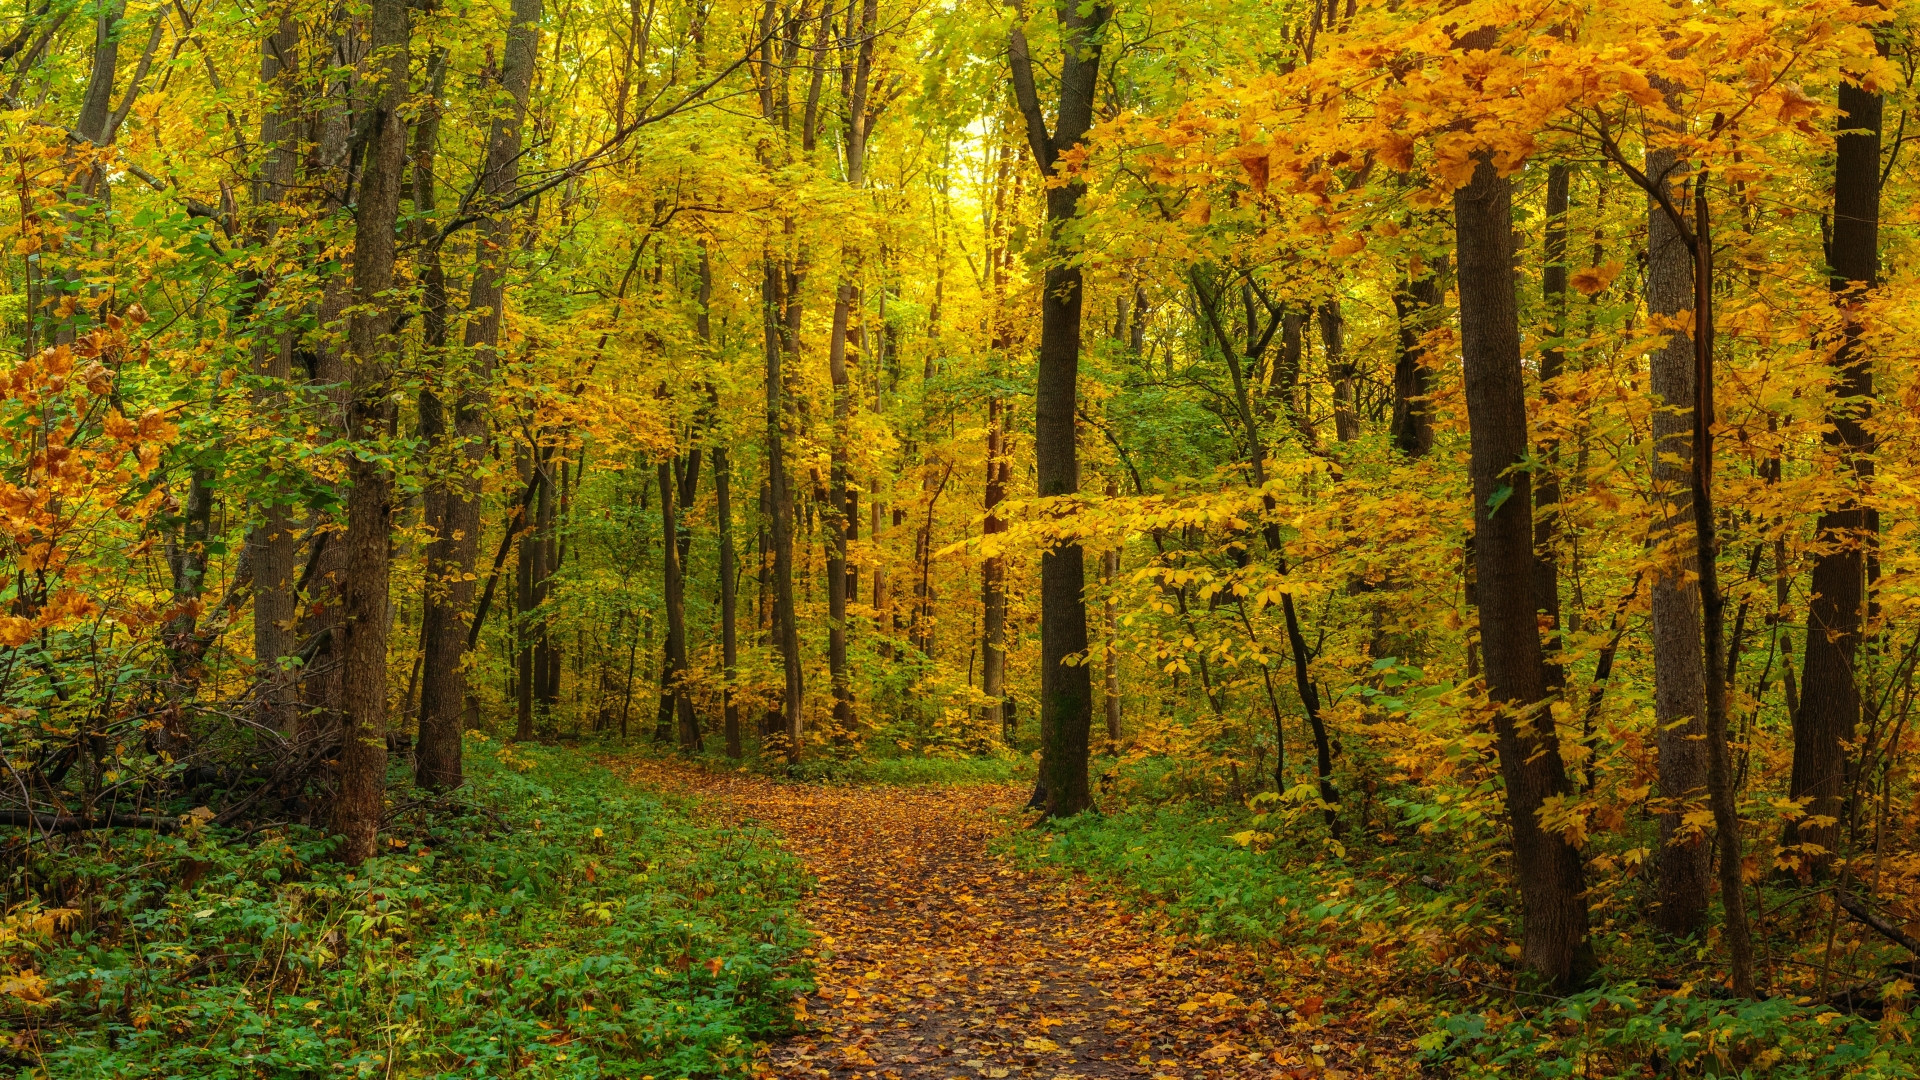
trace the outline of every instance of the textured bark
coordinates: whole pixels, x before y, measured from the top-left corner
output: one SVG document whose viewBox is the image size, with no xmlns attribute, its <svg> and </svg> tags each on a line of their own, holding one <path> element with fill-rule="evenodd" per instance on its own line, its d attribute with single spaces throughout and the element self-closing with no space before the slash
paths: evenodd
<svg viewBox="0 0 1920 1080">
<path fill-rule="evenodd" d="M 297 609 L 293 588 L 298 546 L 292 506 L 270 494 L 259 508 L 260 522 L 247 536 L 254 583 L 253 605 L 254 657 L 262 684 L 263 723 L 291 735 L 297 713 L 290 675 L 281 662 L 296 650 L 292 629 Z M 271 209 L 282 203 L 296 178 L 298 126 L 285 98 L 291 91 L 291 75 L 298 71 L 298 26 L 284 16 L 262 43 L 260 81 L 273 104 L 263 116 L 259 138 L 264 154 L 260 175 L 253 187 L 253 198 L 262 215 L 261 235 L 269 240 L 279 227 Z M 278 327 L 263 328 L 252 349 L 253 372 L 262 382 L 253 395 L 256 408 L 270 415 L 285 402 L 292 374 L 294 335 Z M 256 287 L 265 290 L 271 286 L 263 281 Z"/>
<path fill-rule="evenodd" d="M 1395 448 L 1410 458 L 1422 457 L 1431 450 L 1434 438 L 1431 409 L 1426 399 L 1431 392 L 1431 373 L 1421 341 L 1439 316 L 1443 298 L 1438 267 L 1419 266 L 1393 297 L 1398 326 L 1398 352 L 1394 374 L 1394 402 L 1389 435 Z"/>
<path fill-rule="evenodd" d="M 525 111 L 539 55 L 539 24 L 544 15 L 542 0 L 513 0 L 501 61 L 496 103 L 475 207 L 483 216 L 476 226 L 477 265 L 470 285 L 464 343 L 468 351 L 464 369 L 452 371 L 457 388 L 451 434 L 443 429 L 432 451 L 448 463 L 427 495 L 438 520 L 430 520 L 426 574 L 433 587 L 427 591 L 423 616 L 423 677 L 416 781 L 432 789 L 448 789 L 462 783 L 461 734 L 468 695 L 465 656 L 481 533 L 480 465 L 490 436 L 487 414 L 512 243 L 512 222 L 493 207 L 518 186 Z"/>
<path fill-rule="evenodd" d="M 370 15 L 370 73 L 376 88 L 366 150 L 366 166 L 356 194 L 352 277 L 355 312 L 349 319 L 350 382 L 349 435 L 358 444 L 384 437 L 392 420 L 390 352 L 395 348 L 396 315 L 389 295 L 395 279 L 395 231 L 408 135 L 401 109 L 408 96 L 409 16 L 405 0 L 373 0 Z M 382 812 L 386 762 L 388 576 L 391 535 L 392 478 L 384 461 L 357 453 L 349 458 L 344 599 L 344 721 L 338 794 L 334 808 L 334 829 L 344 838 L 340 857 L 351 866 L 373 855 Z"/>
<path fill-rule="evenodd" d="M 847 443 L 853 400 L 846 358 L 851 312 L 859 302 L 859 291 L 850 279 L 843 279 L 836 287 L 829 346 L 829 370 L 833 393 L 833 421 L 828 499 L 826 572 L 828 579 L 829 621 L 829 665 L 835 723 L 843 735 L 850 730 L 854 717 L 854 700 L 847 656 L 848 631 L 847 604 L 857 578 L 848 571 L 848 542 L 857 528 L 857 491 L 849 482 Z M 843 71 L 843 83 L 848 83 L 846 147 L 847 184 L 857 190 L 863 186 L 867 142 L 868 102 L 877 18 L 877 0 L 865 0 L 859 11 L 858 31 L 848 36 L 858 41 L 850 75 Z M 854 6 L 848 5 L 849 30 L 853 30 Z"/>
<path fill-rule="evenodd" d="M 802 749 L 804 690 L 793 589 L 793 503 L 785 458 L 784 434 L 787 408 L 783 389 L 784 336 L 782 274 L 778 261 L 769 253 L 766 258 L 763 286 L 767 473 L 768 479 L 768 542 L 771 547 L 772 635 L 782 662 L 784 680 L 780 715 L 789 761 L 798 762 Z"/>
<path fill-rule="evenodd" d="M 1657 499 L 1652 534 L 1657 560 L 1650 591 L 1655 683 L 1659 793 L 1673 810 L 1659 815 L 1660 848 L 1656 860 L 1657 896 L 1652 918 L 1661 931 L 1682 938 L 1704 929 L 1711 878 L 1711 848 L 1700 835 L 1677 843 L 1682 806 L 1705 799 L 1707 775 L 1705 682 L 1696 539 L 1692 519 L 1692 410 L 1696 395 L 1693 335 L 1676 328 L 1668 333 L 1665 344 L 1650 354 L 1650 387 L 1654 397 L 1652 482 Z M 1646 303 L 1650 317 L 1687 319 L 1694 305 L 1693 255 L 1663 206 L 1649 198 Z M 1686 167 L 1670 149 L 1656 149 L 1646 156 L 1646 175 L 1656 183 L 1665 177 L 1678 205 Z"/>
<path fill-rule="evenodd" d="M 1087 649 L 1083 548 L 1066 542 L 1044 551 L 1041 557 L 1041 786 L 1048 816 L 1069 816 L 1091 807 L 1088 764 L 1092 703 L 1090 669 L 1083 663 L 1068 663 Z M 1051 259 L 1044 278 L 1035 401 L 1035 451 L 1038 494 L 1043 498 L 1075 494 L 1079 488 L 1076 410 L 1078 362 L 1081 342 L 1082 276 L 1067 235 L 1085 189 L 1083 182 L 1071 180 L 1046 189 L 1046 227 Z M 1103 30 L 1112 8 L 1097 3 L 1086 7 L 1063 0 L 1055 6 L 1065 46 L 1061 57 L 1057 118 L 1051 134 L 1039 105 L 1026 40 L 1018 25 L 1011 32 L 1009 51 L 1013 82 L 1033 156 L 1044 177 L 1055 178 L 1057 156 L 1078 146 L 1091 125 Z"/>
<path fill-rule="evenodd" d="M 331 522 L 316 512 L 310 520 L 311 543 L 307 563 L 301 571 L 297 592 L 304 594 L 295 636 L 308 660 L 299 670 L 301 706 L 295 725 L 297 733 L 330 740 L 337 736 L 344 708 L 342 598 L 345 576 L 345 548 Z M 309 171 L 320 193 L 317 209 L 323 214 L 343 211 L 345 195 L 354 182 L 348 150 L 351 128 L 347 104 L 358 88 L 359 72 L 351 60 L 361 52 L 351 24 L 333 32 L 328 63 L 334 71 L 314 122 L 316 137 Z M 343 438 L 348 408 L 348 365 L 344 354 L 324 337 L 302 354 L 313 384 L 323 387 L 330 407 L 321 412 L 323 434 L 330 439 Z M 316 326 L 337 327 L 352 298 L 350 278 L 337 273 L 328 275 L 313 314 Z"/>
<path fill-rule="evenodd" d="M 1531 494 L 1528 473 L 1515 468 L 1526 456 L 1528 433 L 1516 297 L 1510 185 L 1482 155 L 1468 185 L 1455 192 L 1461 345 L 1470 434 L 1476 588 L 1489 697 L 1497 709 L 1494 719 L 1498 757 L 1505 784 L 1524 925 L 1523 963 L 1531 972 L 1557 986 L 1570 987 L 1583 981 L 1592 968 L 1580 854 L 1559 835 L 1543 829 L 1537 815 L 1548 798 L 1571 794 L 1550 711 L 1545 706 L 1544 660 L 1534 608 Z"/>
<path fill-rule="evenodd" d="M 1811 799 L 1806 813 L 1841 820 L 1850 764 L 1844 744 L 1853 738 L 1862 710 L 1856 663 L 1866 606 L 1869 554 L 1876 541 L 1876 520 L 1868 507 L 1851 497 L 1820 514 L 1815 537 L 1819 554 L 1812 573 L 1799 708 L 1794 717 L 1794 751 L 1790 784 L 1791 796 Z M 1848 82 L 1839 89 L 1841 135 L 1836 144 L 1830 284 L 1843 318 L 1842 337 L 1834 364 L 1825 443 L 1840 468 L 1862 485 L 1872 482 L 1874 438 L 1866 426 L 1875 395 L 1870 356 L 1862 339 L 1858 310 L 1861 294 L 1877 285 L 1882 98 Z M 1824 874 L 1841 837 L 1838 824 L 1801 823 L 1789 830 L 1787 842 L 1821 848 L 1800 856 L 1811 874 Z"/>
<path fill-rule="evenodd" d="M 1005 681 L 1007 600 L 1005 590 L 1005 559 L 996 553 L 983 560 L 981 568 L 982 594 L 982 694 L 990 700 L 985 711 L 985 723 L 1010 740 L 1003 698 L 1006 692 Z M 1005 532 L 1008 524 L 995 512 L 1005 496 L 1011 472 L 1004 428 L 1006 408 L 998 396 L 989 399 L 985 473 L 983 537 L 993 537 Z"/>
<path fill-rule="evenodd" d="M 126 0 L 113 0 L 98 7 L 95 19 L 95 40 L 89 76 L 81 108 L 74 126 L 74 133 L 96 144 L 104 145 L 108 140 L 108 128 L 119 53 L 119 30 L 126 11 Z"/>
</svg>

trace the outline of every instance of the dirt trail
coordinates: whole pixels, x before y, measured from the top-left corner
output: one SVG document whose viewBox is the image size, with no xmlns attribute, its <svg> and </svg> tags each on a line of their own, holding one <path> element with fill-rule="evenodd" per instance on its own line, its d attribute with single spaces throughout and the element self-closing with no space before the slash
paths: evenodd
<svg viewBox="0 0 1920 1080">
<path fill-rule="evenodd" d="M 804 1001 L 809 1031 L 771 1049 L 771 1075 L 986 1080 L 1140 1077 L 1146 1080 L 1366 1076 L 1338 1056 L 1311 1022 L 1318 1001 L 1301 1004 L 1302 1013 L 1262 999 L 1246 960 L 1199 953 L 1147 928 L 1113 903 L 1051 878 L 1018 870 L 987 852 L 996 814 L 1015 806 L 1025 793 L 1003 788 L 830 788 L 639 766 L 642 783 L 694 788 L 726 817 L 773 827 L 818 882 L 804 908 L 819 938 L 818 992 Z"/>
</svg>

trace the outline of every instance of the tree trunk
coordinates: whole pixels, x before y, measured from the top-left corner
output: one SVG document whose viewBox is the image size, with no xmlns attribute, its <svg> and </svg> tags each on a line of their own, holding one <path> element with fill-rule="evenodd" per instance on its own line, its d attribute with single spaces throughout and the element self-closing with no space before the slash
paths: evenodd
<svg viewBox="0 0 1920 1080">
<path fill-rule="evenodd" d="M 1832 819 L 1832 824 L 1798 823 L 1788 829 L 1787 845 L 1806 845 L 1796 854 L 1810 875 L 1824 874 L 1838 845 L 1849 766 L 1846 745 L 1854 736 L 1862 709 L 1855 665 L 1867 603 L 1868 557 L 1877 539 L 1877 521 L 1871 510 L 1851 495 L 1819 517 L 1814 545 L 1819 554 L 1812 573 L 1799 708 L 1793 719 L 1794 747 L 1789 794 L 1811 800 L 1806 814 Z M 1874 439 L 1867 426 L 1875 394 L 1871 361 L 1859 312 L 1865 293 L 1878 285 L 1882 98 L 1850 81 L 1839 88 L 1840 135 L 1836 143 L 1829 283 L 1842 314 L 1842 335 L 1835 358 L 1824 442 L 1836 460 L 1836 473 L 1851 473 L 1857 485 L 1871 482 Z"/>
<path fill-rule="evenodd" d="M 410 26 L 406 0 L 373 0 L 369 19 L 372 68 L 377 89 L 366 149 L 366 166 L 355 201 L 355 242 L 352 265 L 355 311 L 348 326 L 351 398 L 348 419 L 349 438 L 364 445 L 385 436 L 392 419 L 390 354 L 396 347 L 396 316 L 390 295 L 395 276 L 395 231 L 406 152 L 406 127 L 401 111 L 408 97 Z M 343 836 L 342 861 L 355 866 L 374 854 L 385 786 L 389 557 L 391 538 L 392 477 L 380 456 L 355 454 L 349 458 L 344 613 L 345 722 L 333 829 Z"/>
<path fill-rule="evenodd" d="M 1109 591 L 1104 606 L 1106 642 L 1103 652 L 1105 722 L 1109 753 L 1117 753 L 1120 745 L 1122 711 L 1119 681 L 1118 651 L 1116 646 L 1118 601 Z M 1114 547 L 1102 554 L 1102 580 L 1109 590 L 1113 589 L 1120 573 L 1120 550 Z M 1109 496 L 1117 493 L 1115 485 L 1109 484 Z"/>
<path fill-rule="evenodd" d="M 982 628 L 981 645 L 982 667 L 981 692 L 989 700 L 983 722 L 1010 743 L 1012 733 L 1006 724 L 1003 698 L 1005 694 L 1006 628 L 1005 558 L 997 553 L 984 558 L 981 567 L 982 597 Z M 988 399 L 988 426 L 986 438 L 983 539 L 998 536 L 1006 531 L 1007 524 L 995 511 L 1004 498 L 1011 471 L 1004 429 L 1006 408 L 996 394 Z"/>
<path fill-rule="evenodd" d="M 291 690 L 291 673 L 283 668 L 283 659 L 296 650 L 292 627 L 298 610 L 293 590 L 299 549 L 292 507 L 275 493 L 268 496 L 260 507 L 260 522 L 248 536 L 254 585 L 254 657 L 262 683 L 263 723 L 287 735 L 294 733 L 298 704 Z M 298 25 L 283 16 L 261 46 L 260 82 L 274 104 L 263 116 L 260 134 L 264 157 L 260 178 L 253 188 L 254 201 L 265 217 L 284 200 L 297 177 L 299 129 L 285 97 L 298 70 Z M 265 327 L 253 347 L 253 372 L 269 382 L 255 392 L 254 407 L 270 415 L 285 404 L 292 376 L 294 336 L 277 326 Z M 262 223 L 263 236 L 270 239 L 280 224 L 270 218 Z"/>
<path fill-rule="evenodd" d="M 1537 815 L 1549 797 L 1571 795 L 1551 713 L 1545 706 L 1544 661 L 1533 600 L 1532 502 L 1528 472 L 1515 468 L 1527 455 L 1527 419 L 1516 296 L 1510 186 L 1482 153 L 1469 185 L 1455 192 L 1461 345 L 1470 434 L 1476 588 L 1489 697 L 1497 709 L 1494 719 L 1498 757 L 1505 781 L 1524 925 L 1523 963 L 1535 974 L 1564 989 L 1582 983 L 1592 968 L 1580 854 L 1562 836 L 1543 829 Z"/>
<path fill-rule="evenodd" d="M 1068 663 L 1087 648 L 1083 552 L 1077 543 L 1062 543 L 1041 553 L 1041 785 L 1045 812 L 1051 817 L 1070 816 L 1091 807 L 1088 764 L 1092 702 L 1090 671 L 1084 663 Z M 1078 491 L 1076 399 L 1083 295 L 1081 268 L 1067 258 L 1054 258 L 1045 272 L 1035 398 L 1035 445 L 1037 492 L 1042 498 L 1072 495 Z M 1025 34 L 1016 24 L 1009 37 L 1012 81 L 1035 160 L 1045 178 L 1054 179 L 1059 155 L 1077 147 L 1091 125 L 1103 31 L 1112 9 L 1099 3 L 1086 7 L 1060 0 L 1055 8 L 1065 46 L 1060 62 L 1059 99 L 1055 131 L 1049 133 L 1039 104 Z M 1076 179 L 1046 188 L 1047 245 L 1055 257 L 1072 254 L 1070 231 L 1086 186 Z"/>
<path fill-rule="evenodd" d="M 455 372 L 456 400 L 452 438 L 436 449 L 450 462 L 447 471 L 435 476 L 440 520 L 429 522 L 427 579 L 437 584 L 427 593 L 423 618 L 423 683 L 415 781 L 431 789 L 448 789 L 462 783 L 461 734 L 468 691 L 464 659 L 482 529 L 479 466 L 490 438 L 487 409 L 500 334 L 512 232 L 511 222 L 495 207 L 518 187 L 524 117 L 539 54 L 539 25 L 544 16 L 543 0 L 512 0 L 498 87 L 507 102 L 493 115 L 475 209 L 486 216 L 476 225 L 478 258 L 469 293 L 464 341 L 471 358 L 465 370 Z"/>
<path fill-rule="evenodd" d="M 828 506 L 826 515 L 829 618 L 829 666 L 835 724 L 843 738 L 850 732 L 854 717 L 854 700 L 847 656 L 849 595 L 856 579 L 848 573 L 847 554 L 849 537 L 857 530 L 857 493 L 849 483 L 847 443 L 853 400 L 846 360 L 850 316 L 859 299 L 859 289 L 845 276 L 836 286 L 829 347 L 829 370 L 833 393 Z M 877 16 L 877 0 L 864 0 L 857 33 L 850 35 L 858 43 L 847 100 L 847 186 L 858 191 L 863 185 L 867 140 L 868 100 Z M 850 31 L 855 14 L 849 4 L 848 18 Z M 843 260 L 852 257 L 843 247 Z"/>
<path fill-rule="evenodd" d="M 1410 266 L 1408 278 L 1392 297 L 1397 319 L 1398 351 L 1394 374 L 1394 402 L 1389 431 L 1393 447 L 1410 458 L 1420 458 L 1430 451 L 1433 444 L 1432 410 L 1426 399 L 1431 392 L 1431 373 L 1422 342 L 1425 334 L 1433 329 L 1442 305 L 1441 268 L 1417 262 Z"/>
<path fill-rule="evenodd" d="M 1337 441 L 1347 443 L 1359 437 L 1360 425 L 1357 407 L 1357 370 L 1345 347 L 1344 319 L 1340 302 L 1336 299 L 1327 301 L 1319 306 L 1317 313 L 1326 360 L 1328 378 L 1331 383 Z"/>
<path fill-rule="evenodd" d="M 345 546 L 334 532 L 321 530 L 326 515 L 316 512 L 309 517 L 311 541 L 306 566 L 300 571 L 298 592 L 303 594 L 295 636 L 298 642 L 311 642 L 309 658 L 299 671 L 301 704 L 295 725 L 297 733 L 329 741 L 338 735 L 344 708 L 342 608 L 345 568 Z M 344 209 L 341 199 L 355 181 L 350 154 L 351 118 L 346 107 L 357 86 L 357 73 L 347 60 L 359 48 L 351 25 L 334 31 L 329 65 L 333 73 L 313 125 L 318 129 L 310 172 L 321 179 L 318 211 L 328 215 Z M 330 407 L 322 411 L 322 431 L 328 439 L 343 439 L 349 403 L 347 361 L 330 337 L 316 342 L 304 358 L 314 384 L 323 388 Z M 337 327 L 352 300 L 350 279 L 333 272 L 326 277 L 313 313 L 315 326 Z"/>
<path fill-rule="evenodd" d="M 534 514 L 528 513 L 522 519 L 516 554 L 514 639 L 515 643 L 515 691 L 516 725 L 514 738 L 519 742 L 534 737 L 535 675 L 534 620 L 537 609 L 536 583 L 543 576 L 540 565 L 543 551 Z M 533 487 L 535 501 L 546 481 L 542 471 L 546 466 L 530 446 L 517 446 L 517 471 L 523 482 Z"/>
<path fill-rule="evenodd" d="M 1548 636 L 1544 644 L 1546 693 L 1557 697 L 1564 685 L 1564 669 L 1559 658 L 1561 646 L 1561 610 L 1558 556 L 1559 506 L 1561 495 L 1558 441 L 1550 437 L 1542 439 L 1537 454 L 1541 464 L 1534 487 L 1535 603 Z M 1556 338 L 1564 334 L 1567 288 L 1566 251 L 1566 219 L 1569 208 L 1570 169 L 1565 163 L 1553 163 L 1548 168 L 1542 288 Z M 1564 368 L 1564 351 L 1557 345 L 1542 350 L 1539 371 L 1542 399 L 1549 404 L 1558 400 L 1558 379 Z"/>
<path fill-rule="evenodd" d="M 789 763 L 800 760 L 804 698 L 804 690 L 793 588 L 793 503 L 785 461 L 784 434 L 787 413 L 783 384 L 783 275 L 779 264 L 770 252 L 766 255 L 763 287 L 769 542 L 772 548 L 771 570 L 773 638 L 782 663 L 784 677 L 781 714 Z"/>
<path fill-rule="evenodd" d="M 737 759 L 743 756 L 742 734 L 738 704 L 734 697 L 737 665 L 737 615 L 736 576 L 731 499 L 731 465 L 729 451 L 725 445 L 716 445 L 712 453 L 715 477 L 716 515 L 718 522 L 718 566 L 722 647 L 722 696 L 723 726 L 727 757 Z"/>
<path fill-rule="evenodd" d="M 1650 596 L 1654 661 L 1659 793 L 1668 808 L 1658 819 L 1661 844 L 1656 857 L 1657 899 L 1652 915 L 1655 926 L 1675 937 L 1690 937 L 1705 927 L 1711 876 L 1711 848 L 1702 835 L 1678 842 L 1683 808 L 1707 796 L 1706 676 L 1703 662 L 1697 548 L 1692 519 L 1692 410 L 1696 391 L 1693 335 L 1677 327 L 1669 331 L 1664 345 L 1650 354 L 1650 388 L 1656 401 L 1652 421 L 1652 478 L 1657 500 L 1651 534 L 1657 555 Z M 1693 309 L 1694 296 L 1693 256 L 1660 202 L 1649 197 L 1646 302 L 1650 316 L 1684 320 Z M 1687 167 L 1670 148 L 1647 153 L 1646 175 L 1677 192 Z"/>
<path fill-rule="evenodd" d="M 655 737 L 663 741 L 671 737 L 670 723 L 677 717 L 679 742 L 682 748 L 691 751 L 700 748 L 700 735 L 685 682 L 688 671 L 688 654 L 684 610 L 684 579 L 674 472 L 672 462 L 662 461 L 657 468 L 660 493 L 663 540 L 663 584 L 667 629 L 660 709 L 660 725 Z"/>
</svg>

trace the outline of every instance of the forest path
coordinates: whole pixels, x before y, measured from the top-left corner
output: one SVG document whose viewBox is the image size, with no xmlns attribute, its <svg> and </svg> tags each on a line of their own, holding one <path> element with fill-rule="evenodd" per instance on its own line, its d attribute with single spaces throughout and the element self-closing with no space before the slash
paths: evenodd
<svg viewBox="0 0 1920 1080">
<path fill-rule="evenodd" d="M 992 854 L 986 845 L 1027 792 L 1006 787 L 823 787 L 639 761 L 619 766 L 641 784 L 696 793 L 725 818 L 772 828 L 818 882 L 802 909 L 818 933 L 817 992 L 803 1002 L 807 1031 L 771 1048 L 767 1072 L 778 1077 L 985 1080 L 1133 1078 L 1168 1080 L 1352 1076 L 1320 1056 L 1331 1050 L 1310 1023 L 1259 998 L 1260 983 L 1246 957 L 1204 952 L 1148 928 L 1112 900 L 1049 875 L 1024 872 Z"/>
</svg>

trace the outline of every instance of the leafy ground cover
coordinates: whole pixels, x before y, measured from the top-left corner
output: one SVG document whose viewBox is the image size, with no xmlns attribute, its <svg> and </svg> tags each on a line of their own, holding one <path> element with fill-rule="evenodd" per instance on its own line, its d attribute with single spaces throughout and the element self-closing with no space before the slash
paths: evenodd
<svg viewBox="0 0 1920 1080">
<path fill-rule="evenodd" d="M 1023 869 L 988 849 L 1030 793 L 1025 785 L 879 787 L 796 783 L 743 772 L 693 770 L 653 757 L 621 766 L 646 784 L 694 792 L 727 817 L 774 827 L 818 883 L 803 909 L 820 934 L 815 949 L 819 989 L 804 1000 L 807 1031 L 772 1048 L 767 1067 L 780 1077 L 882 1077 L 897 1080 L 1058 1080 L 1062 1078 L 1279 1078 L 1409 1074 L 1412 1066 L 1379 1057 L 1381 1041 L 1337 1020 L 1314 993 L 1272 995 L 1254 951 L 1223 942 L 1204 943 L 1138 915 L 1109 891 Z"/>
<path fill-rule="evenodd" d="M 35 842 L 14 878 L 38 883 L 44 902 L 14 907 L 2 933 L 9 977 L 33 992 L 7 996 L 13 1062 L 24 1078 L 566 1077 L 724 1076 L 747 1070 L 757 1042 L 790 1028 L 794 995 L 810 987 L 803 926 L 794 909 L 804 881 L 799 866 L 757 830 L 713 825 L 683 801 L 630 787 L 573 751 L 469 744 L 471 779 L 457 801 L 396 807 L 383 855 L 350 872 L 332 861 L 331 841 L 305 829 L 139 831 Z"/>
<path fill-rule="evenodd" d="M 1262 954 L 1275 993 L 1321 1002 L 1327 1016 L 1354 1028 L 1356 1040 L 1386 1035 L 1400 1063 L 1448 1076 L 1730 1076 L 1894 1078 L 1920 1075 L 1902 978 L 1860 994 L 1810 993 L 1745 1002 L 1729 1000 L 1700 961 L 1700 946 L 1637 941 L 1624 931 L 1607 935 L 1609 965 L 1596 985 L 1570 997 L 1518 990 L 1513 961 L 1518 936 L 1496 853 L 1402 842 L 1436 820 L 1436 807 L 1386 804 L 1376 836 L 1329 844 L 1312 812 L 1287 818 L 1192 800 L 1117 801 L 1109 811 L 1004 834 L 999 847 L 1021 866 L 1054 867 L 1202 942 L 1235 942 Z M 1678 970 L 1688 979 L 1653 979 L 1648 970 Z"/>
</svg>

